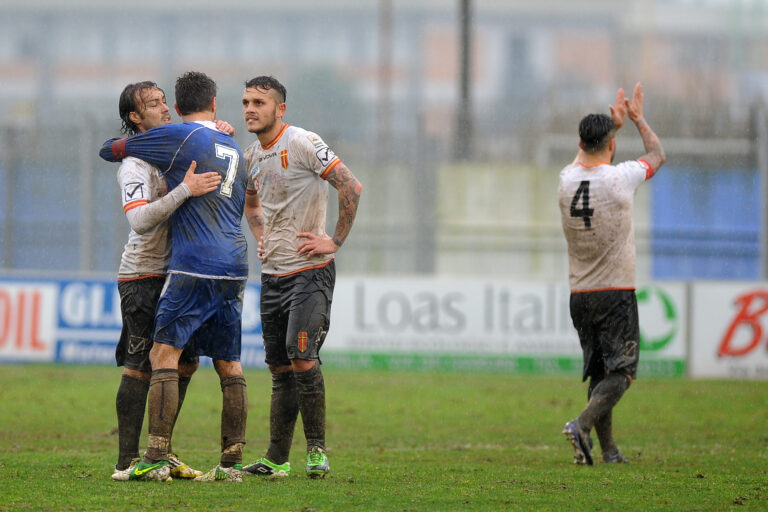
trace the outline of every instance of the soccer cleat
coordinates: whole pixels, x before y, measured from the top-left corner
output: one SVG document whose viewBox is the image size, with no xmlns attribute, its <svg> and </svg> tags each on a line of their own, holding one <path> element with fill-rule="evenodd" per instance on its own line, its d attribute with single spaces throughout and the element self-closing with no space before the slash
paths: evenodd
<svg viewBox="0 0 768 512">
<path fill-rule="evenodd" d="M 125 481 L 129 480 L 130 474 L 134 467 L 138 464 L 141 459 L 140 458 L 136 458 L 131 461 L 128 467 L 122 470 L 118 470 L 116 465 L 115 467 L 115 471 L 112 475 L 111 478 L 116 481 Z"/>
<path fill-rule="evenodd" d="M 192 479 L 197 477 L 203 475 L 203 472 L 192 468 L 180 460 L 176 454 L 172 453 L 168 453 L 168 459 L 171 469 L 170 473 L 173 478 L 188 479 Z"/>
<path fill-rule="evenodd" d="M 607 463 L 629 463 L 629 460 L 627 459 L 617 450 L 615 453 L 609 454 L 603 453 L 602 456 L 603 461 Z"/>
<path fill-rule="evenodd" d="M 127 480 L 146 481 L 160 481 L 164 482 L 173 480 L 170 475 L 170 466 L 168 460 L 161 460 L 151 464 L 148 464 L 142 460 L 132 467 Z"/>
<path fill-rule="evenodd" d="M 581 431 L 577 418 L 565 424 L 563 432 L 574 448 L 574 463 L 578 465 L 593 465 L 593 458 L 591 452 L 591 448 L 592 444 L 591 439 L 587 433 L 586 435 Z"/>
<path fill-rule="evenodd" d="M 307 459 L 306 472 L 308 477 L 313 478 L 324 478 L 329 473 L 330 469 L 328 459 L 325 452 L 321 447 L 313 446 L 307 454 Z"/>
<path fill-rule="evenodd" d="M 243 469 L 241 464 L 235 464 L 234 466 L 225 468 L 220 465 L 218 465 L 204 474 L 195 478 L 194 481 L 199 482 L 211 482 L 215 481 L 230 482 L 242 482 Z"/>
<path fill-rule="evenodd" d="M 283 464 L 275 464 L 265 457 L 263 457 L 251 464 L 244 467 L 242 471 L 253 475 L 277 477 L 286 477 L 290 475 L 290 462 L 286 462 Z"/>
</svg>

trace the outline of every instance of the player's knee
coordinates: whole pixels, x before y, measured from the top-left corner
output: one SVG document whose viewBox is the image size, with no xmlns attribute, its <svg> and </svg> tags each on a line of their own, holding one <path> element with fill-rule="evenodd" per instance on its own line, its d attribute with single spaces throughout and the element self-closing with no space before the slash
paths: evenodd
<svg viewBox="0 0 768 512">
<path fill-rule="evenodd" d="M 628 389 L 634 380 L 634 377 L 623 369 L 619 369 L 612 371 L 606 371 L 606 377 L 609 375 L 614 375 L 619 376 L 624 378 L 626 382 L 626 389 Z"/>
<path fill-rule="evenodd" d="M 149 382 L 151 377 L 151 372 L 144 371 L 126 368 L 125 367 L 122 374 L 139 380 Z"/>
<path fill-rule="evenodd" d="M 157 369 L 172 368 L 178 368 L 178 361 L 182 351 L 171 345 L 155 342 L 150 352 L 149 357 L 153 370 Z"/>
<path fill-rule="evenodd" d="M 303 360 L 295 359 L 291 361 L 292 368 L 296 372 L 302 372 L 307 371 L 313 368 L 316 364 L 316 360 Z"/>
<path fill-rule="evenodd" d="M 214 368 L 221 379 L 229 377 L 242 376 L 242 367 L 240 361 L 213 360 Z"/>
<path fill-rule="evenodd" d="M 272 364 L 268 365 L 269 371 L 274 375 L 289 372 L 293 370 L 293 367 L 290 365 L 270 365 Z"/>
<path fill-rule="evenodd" d="M 191 377 L 195 373 L 199 366 L 199 363 L 179 363 L 179 375 L 183 377 Z"/>
</svg>

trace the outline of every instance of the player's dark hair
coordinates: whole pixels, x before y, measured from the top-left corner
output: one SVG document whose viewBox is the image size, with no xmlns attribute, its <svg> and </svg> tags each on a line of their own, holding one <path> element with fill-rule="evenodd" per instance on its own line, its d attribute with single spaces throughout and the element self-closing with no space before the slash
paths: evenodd
<svg viewBox="0 0 768 512">
<path fill-rule="evenodd" d="M 122 121 L 121 132 L 128 135 L 132 135 L 139 132 L 138 127 L 134 122 L 130 120 L 129 113 L 134 112 L 141 113 L 142 107 L 139 103 L 142 91 L 155 88 L 161 90 L 156 83 L 149 81 L 140 82 L 129 84 L 123 89 L 119 99 L 119 114 Z"/>
<path fill-rule="evenodd" d="M 286 88 L 275 78 L 271 76 L 258 76 L 245 82 L 245 88 L 260 88 L 266 90 L 273 90 L 277 92 L 280 98 L 280 103 L 285 103 L 287 96 Z"/>
<path fill-rule="evenodd" d="M 589 114 L 582 119 L 579 125 L 579 133 L 582 149 L 588 153 L 595 153 L 603 150 L 614 136 L 616 131 L 612 118 L 604 114 Z"/>
<path fill-rule="evenodd" d="M 217 91 L 216 83 L 209 77 L 201 72 L 190 71 L 177 78 L 175 86 L 175 93 L 176 105 L 181 115 L 187 115 L 192 113 L 203 112 L 210 108 L 212 100 L 216 97 Z"/>
</svg>

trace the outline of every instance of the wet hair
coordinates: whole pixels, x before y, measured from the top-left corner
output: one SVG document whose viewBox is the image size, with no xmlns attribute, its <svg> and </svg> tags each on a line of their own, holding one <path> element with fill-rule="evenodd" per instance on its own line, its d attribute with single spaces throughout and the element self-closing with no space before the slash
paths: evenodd
<svg viewBox="0 0 768 512">
<path fill-rule="evenodd" d="M 259 76 L 245 82 L 245 88 L 260 88 L 266 90 L 273 90 L 277 92 L 281 103 L 286 102 L 287 93 L 285 87 L 275 78 L 271 76 Z"/>
<path fill-rule="evenodd" d="M 611 138 L 615 137 L 616 129 L 612 118 L 604 114 L 589 114 L 582 119 L 579 125 L 579 133 L 582 149 L 588 153 L 595 153 L 601 151 L 606 148 Z"/>
<path fill-rule="evenodd" d="M 177 78 L 175 86 L 175 93 L 176 105 L 181 115 L 187 115 L 192 113 L 203 112 L 209 109 L 213 100 L 216 96 L 217 92 L 217 87 L 215 82 L 209 77 L 201 72 L 191 71 Z"/>
<path fill-rule="evenodd" d="M 130 120 L 130 113 L 133 112 L 141 113 L 143 109 L 143 103 L 141 100 L 141 93 L 146 90 L 151 89 L 157 89 L 164 93 L 155 82 L 149 81 L 140 82 L 129 84 L 123 89 L 119 99 L 119 114 L 122 121 L 121 132 L 128 135 L 132 135 L 139 132 L 138 126 L 134 122 Z"/>
</svg>

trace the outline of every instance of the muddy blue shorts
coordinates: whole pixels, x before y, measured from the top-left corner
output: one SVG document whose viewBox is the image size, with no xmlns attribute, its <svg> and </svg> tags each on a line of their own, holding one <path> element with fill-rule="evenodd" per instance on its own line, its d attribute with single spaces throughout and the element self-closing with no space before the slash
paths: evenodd
<svg viewBox="0 0 768 512">
<path fill-rule="evenodd" d="M 214 279 L 175 273 L 170 273 L 167 278 L 163 291 L 158 302 L 153 335 L 153 341 L 183 348 L 189 343 L 193 343 L 198 355 L 204 355 L 216 360 L 239 361 L 241 353 L 241 329 L 242 307 L 246 280 Z"/>
</svg>

